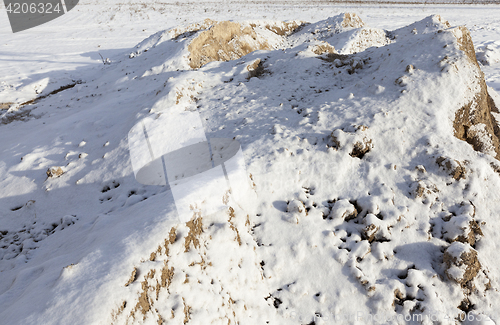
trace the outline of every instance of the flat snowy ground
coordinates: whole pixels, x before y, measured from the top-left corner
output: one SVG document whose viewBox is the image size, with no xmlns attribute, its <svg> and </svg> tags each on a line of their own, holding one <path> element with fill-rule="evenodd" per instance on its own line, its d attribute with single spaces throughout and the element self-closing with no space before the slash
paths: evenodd
<svg viewBox="0 0 500 325">
<path fill-rule="evenodd" d="M 498 258 L 500 179 L 493 149 L 479 153 L 453 135 L 454 112 L 474 96 L 476 75 L 457 46 L 458 31 L 439 31 L 449 27 L 435 13 L 454 26 L 464 25 L 469 29 L 490 94 L 500 104 L 500 6 L 350 6 L 333 4 L 172 2 L 148 4 L 82 1 L 75 9 L 55 21 L 12 35 L 5 10 L 1 10 L 0 30 L 0 324 L 302 324 L 433 323 L 456 324 L 463 314 L 474 324 L 500 323 L 500 265 Z M 209 138 L 235 138 L 241 143 L 250 190 L 241 201 L 236 200 L 238 186 L 227 200 L 227 209 L 180 224 L 172 195 L 166 187 L 141 185 L 134 178 L 127 137 L 132 127 L 145 117 L 197 111 L 202 118 L 204 131 Z M 272 50 L 258 51 L 233 61 L 210 63 L 197 70 L 189 69 L 187 45 L 196 33 L 157 32 L 206 20 L 250 21 Z M 458 258 L 461 252 L 476 252 L 481 266 L 474 279 L 474 288 L 459 285 L 471 270 L 445 264 L 444 251 Z M 312 23 L 286 39 L 261 26 L 285 19 Z M 368 36 L 354 29 L 339 27 L 343 12 L 356 12 L 369 28 Z M 473 221 L 483 230 L 472 243 L 450 242 Z M 347 57 L 327 57 L 314 51 L 325 40 Z M 452 178 L 439 161 L 441 156 L 462 167 L 464 173 Z M 60 165 L 63 175 L 47 177 L 47 168 Z M 357 142 L 369 146 L 371 151 L 353 155 Z M 174 123 L 166 134 L 187 133 Z M 15 111 L 19 105 L 35 98 L 40 99 Z M 260 65 L 253 78 L 249 70 Z M 111 62 L 103 65 L 100 55 Z"/>
</svg>

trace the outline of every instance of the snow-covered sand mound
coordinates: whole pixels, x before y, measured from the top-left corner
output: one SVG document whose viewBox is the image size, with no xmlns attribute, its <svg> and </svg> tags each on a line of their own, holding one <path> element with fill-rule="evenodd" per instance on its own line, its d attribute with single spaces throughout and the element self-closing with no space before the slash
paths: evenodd
<svg viewBox="0 0 500 325">
<path fill-rule="evenodd" d="M 16 324 L 310 324 L 431 323 L 454 324 L 462 317 L 487 323 L 500 319 L 498 285 L 499 264 L 497 254 L 500 175 L 498 118 L 499 96 L 486 86 L 468 31 L 463 27 L 454 27 L 437 15 L 392 32 L 366 26 L 356 14 L 344 14 L 315 23 L 258 21 L 234 22 L 209 21 L 156 33 L 136 46 L 127 57 L 104 67 L 101 75 L 3 115 L 0 134 L 18 138 L 19 146 L 2 142 L 0 149 L 10 156 L 0 164 L 1 256 L 0 316 Z M 250 190 L 245 201 L 223 198 L 226 209 L 207 216 L 196 212 L 188 223 L 177 223 L 173 194 L 165 187 L 137 184 L 130 162 L 127 134 L 143 117 L 179 116 L 185 112 L 199 112 L 207 138 L 236 138 L 243 149 Z M 245 187 L 232 184 L 234 193 Z"/>
</svg>

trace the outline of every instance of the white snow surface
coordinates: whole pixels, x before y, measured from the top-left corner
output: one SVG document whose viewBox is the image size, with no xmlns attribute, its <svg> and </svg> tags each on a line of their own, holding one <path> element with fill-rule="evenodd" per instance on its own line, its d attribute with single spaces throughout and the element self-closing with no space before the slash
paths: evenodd
<svg viewBox="0 0 500 325">
<path fill-rule="evenodd" d="M 482 46 L 477 49 L 477 57 L 480 62 L 485 65 L 494 65 L 499 63 L 500 61 L 500 42 L 498 41 L 491 41 L 486 44 Z"/>
<path fill-rule="evenodd" d="M 499 324 L 500 314 L 498 243 L 500 227 L 500 175 L 491 168 L 494 152 L 478 153 L 468 144 L 452 136 L 454 113 L 475 96 L 478 72 L 457 45 L 458 25 L 469 26 L 490 92 L 500 108 L 500 67 L 494 59 L 500 37 L 499 8 L 495 6 L 335 6 L 330 4 L 172 3 L 153 5 L 83 2 L 67 15 L 37 28 L 12 35 L 5 19 L 0 22 L 0 103 L 13 103 L 0 112 L 0 287 L 0 324 L 221 324 L 372 324 L 433 324 L 456 324 L 465 295 L 463 288 L 447 279 L 442 256 L 455 232 L 474 218 L 484 234 L 474 246 L 482 266 L 479 282 L 491 284 L 466 295 L 474 306 L 467 321 L 471 324 Z M 207 138 L 234 138 L 240 142 L 252 191 L 237 202 L 231 197 L 224 210 L 202 217 L 202 233 L 195 236 L 199 243 L 189 242 L 191 225 L 179 222 L 172 193 L 167 187 L 142 185 L 135 180 L 126 135 L 142 118 L 197 109 Z M 200 33 L 188 33 L 173 40 L 178 30 L 207 18 L 263 25 L 280 19 L 312 22 L 287 38 L 260 28 L 258 37 L 268 37 L 273 50 L 253 52 L 235 61 L 212 62 L 195 71 L 188 65 L 188 44 Z M 466 179 L 455 180 L 435 162 L 439 156 L 459 161 L 466 167 Z M 358 28 L 339 28 L 340 12 L 356 12 L 366 24 Z M 342 55 L 334 61 L 312 50 L 327 41 Z M 261 76 L 249 78 L 247 66 L 259 58 L 265 70 Z M 366 143 L 371 149 L 360 158 L 350 155 L 358 143 Z M 59 165 L 65 173 L 48 179 L 46 169 Z M 150 308 L 143 316 L 139 302 L 145 291 Z M 173 226 L 178 240 L 166 245 Z M 47 95 L 34 103 L 17 108 L 25 101 Z M 172 267 L 173 276 L 167 281 L 162 272 Z M 421 197 L 414 194 L 419 185 L 427 189 Z M 137 278 L 125 287 L 135 269 Z M 98 53 L 112 63 L 103 65 Z M 356 209 L 357 217 L 344 219 Z"/>
</svg>

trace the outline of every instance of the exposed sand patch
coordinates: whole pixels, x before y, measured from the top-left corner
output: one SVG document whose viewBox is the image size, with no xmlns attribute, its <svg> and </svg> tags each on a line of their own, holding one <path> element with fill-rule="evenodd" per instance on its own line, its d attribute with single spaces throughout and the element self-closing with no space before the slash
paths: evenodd
<svg viewBox="0 0 500 325">
<path fill-rule="evenodd" d="M 481 265 L 478 260 L 477 256 L 477 252 L 468 245 L 457 242 L 454 242 L 445 252 L 443 256 L 443 260 L 447 268 L 445 272 L 449 279 L 459 284 L 464 287 L 476 276 L 481 268 Z"/>
<path fill-rule="evenodd" d="M 193 219 L 187 222 L 186 225 L 189 229 L 189 232 L 185 239 L 185 252 L 189 251 L 191 242 L 193 244 L 194 248 L 199 248 L 200 244 L 199 241 L 199 237 L 203 231 L 202 228 L 202 219 L 201 217 Z"/>
<path fill-rule="evenodd" d="M 12 102 L 9 102 L 5 103 L 0 103 L 0 110 L 3 109 L 9 109 L 10 107 L 13 103 Z"/>
<path fill-rule="evenodd" d="M 145 281 L 141 282 L 142 292 L 140 293 L 139 300 L 134 310 L 133 309 L 132 314 L 131 314 L 134 318 L 135 312 L 140 311 L 144 316 L 144 320 L 146 314 L 151 308 L 151 306 L 152 302 L 151 302 L 149 297 L 148 296 L 149 286 L 148 281 L 149 279 L 153 279 L 155 274 L 155 270 L 153 269 L 146 275 L 144 280 Z"/>
<path fill-rule="evenodd" d="M 280 36 L 287 36 L 298 30 L 298 29 L 305 24 L 301 23 L 298 23 L 294 21 L 291 22 L 284 22 L 276 23 L 272 25 L 267 24 L 266 23 L 265 28 L 271 31 Z"/>
<path fill-rule="evenodd" d="M 55 167 L 50 167 L 46 172 L 47 177 L 50 178 L 55 178 L 60 176 L 65 173 L 64 172 L 62 168 L 58 166 L 53 166 Z"/>
<path fill-rule="evenodd" d="M 320 55 L 324 53 L 327 53 L 332 54 L 337 53 L 334 47 L 331 45 L 325 42 L 322 44 L 314 46 L 312 50 L 316 55 Z"/>
<path fill-rule="evenodd" d="M 238 23 L 228 21 L 224 21 L 216 24 L 209 29 L 199 34 L 189 45 L 188 49 L 190 53 L 189 59 L 191 68 L 198 68 L 212 61 L 225 61 L 237 59 L 255 50 L 267 50 L 271 48 L 266 41 L 258 41 L 254 29 L 250 26 L 243 27 Z"/>
<path fill-rule="evenodd" d="M 126 287 L 135 281 L 137 277 L 137 269 L 135 266 L 134 269 L 132 272 L 131 276 L 125 285 Z"/>
<path fill-rule="evenodd" d="M 365 24 L 357 14 L 353 13 L 345 13 L 343 23 L 342 21 L 341 26 L 345 28 L 349 27 L 356 28 L 360 28 L 365 26 Z"/>
<path fill-rule="evenodd" d="M 121 305 L 120 305 L 116 311 L 114 310 L 112 313 L 112 320 L 111 325 L 113 325 L 116 321 L 118 316 L 122 314 L 127 305 L 127 302 L 125 301 L 123 301 Z"/>
<path fill-rule="evenodd" d="M 158 258 L 163 258 L 163 266 L 157 269 L 153 268 L 148 271 L 140 283 L 141 288 L 138 294 L 137 302 L 126 317 L 126 322 L 139 320 L 141 319 L 144 321 L 150 313 L 156 316 L 156 320 L 158 324 L 163 324 L 165 321 L 154 307 L 154 303 L 158 300 L 161 289 L 164 288 L 168 291 L 174 277 L 174 267 L 168 265 L 169 257 L 169 246 L 177 241 L 177 232 L 176 227 L 172 227 L 169 232 L 169 236 L 164 241 L 164 245 L 159 245 L 157 249 L 150 254 L 149 262 Z M 119 318 L 127 307 L 127 302 L 123 301 L 122 305 L 112 312 L 112 324 L 118 323 L 123 318 Z M 134 267 L 130 278 L 125 286 L 129 286 L 133 289 L 133 284 L 140 275 L 138 267 Z M 142 318 L 137 316 L 142 314 Z M 142 263 L 146 262 L 143 259 Z"/>
<path fill-rule="evenodd" d="M 231 229 L 236 233 L 236 237 L 235 239 L 238 243 L 240 247 L 242 244 L 241 238 L 238 230 L 235 226 L 232 220 L 233 219 L 235 218 L 234 210 L 231 206 L 229 209 L 229 217 L 228 221 Z"/>
<path fill-rule="evenodd" d="M 436 161 L 437 164 L 449 173 L 450 176 L 456 180 L 465 179 L 466 174 L 467 172 L 465 168 L 462 163 L 456 160 L 444 157 L 438 157 Z"/>
<path fill-rule="evenodd" d="M 184 311 L 184 318 L 183 323 L 185 324 L 189 322 L 190 318 L 191 311 L 191 307 L 187 305 L 184 298 L 182 298 L 184 307 L 183 313 Z"/>
</svg>

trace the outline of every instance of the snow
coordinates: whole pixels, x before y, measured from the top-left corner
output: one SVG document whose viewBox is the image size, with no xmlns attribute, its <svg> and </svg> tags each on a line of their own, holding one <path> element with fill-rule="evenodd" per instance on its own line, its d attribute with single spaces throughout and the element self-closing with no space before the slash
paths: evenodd
<svg viewBox="0 0 500 325">
<path fill-rule="evenodd" d="M 468 236 L 470 230 L 469 227 L 470 222 L 473 220 L 470 216 L 466 215 L 459 215 L 461 216 L 454 217 L 448 222 L 444 228 L 444 229 L 446 233 L 446 237 L 450 239 L 451 240 L 455 239 L 459 236 L 461 235 Z"/>
<path fill-rule="evenodd" d="M 469 253 L 471 248 L 470 247 L 469 245 L 458 242 L 453 242 L 450 246 L 447 251 L 451 256 L 458 259 L 465 253 L 465 254 Z"/>
<path fill-rule="evenodd" d="M 476 95 L 478 71 L 459 49 L 456 38 L 463 32 L 453 26 L 464 24 L 470 28 L 480 62 L 484 57 L 489 65 L 482 66 L 491 96 L 498 101 L 500 67 L 493 61 L 500 31 L 495 6 L 358 6 L 320 4 L 184 3 L 180 14 L 169 3 L 142 7 L 135 4 L 83 2 L 63 17 L 31 30 L 12 35 L 6 21 L 1 21 L 0 103 L 12 103 L 0 115 L 0 218 L 0 319 L 10 324 L 121 324 L 188 323 L 293 324 L 328 323 L 365 324 L 377 314 L 385 324 L 405 323 L 396 317 L 421 314 L 425 325 L 435 316 L 444 324 L 455 324 L 465 292 L 446 278 L 442 256 L 445 249 L 456 258 L 471 247 L 458 242 L 448 243 L 475 219 L 485 235 L 474 246 L 483 267 L 476 281 L 478 291 L 466 296 L 475 304 L 471 315 L 491 317 L 472 321 L 472 325 L 500 322 L 497 248 L 500 177 L 492 168 L 494 151 L 476 152 L 469 144 L 453 136 L 454 113 Z M 189 43 L 212 23 L 203 19 L 234 19 L 246 26 L 254 23 L 259 39 L 266 39 L 272 48 L 226 62 L 211 62 L 198 69 L 189 68 Z M 192 163 L 204 159 L 182 160 L 165 169 L 153 166 L 156 157 L 214 139 L 231 139 L 237 150 L 219 149 L 219 167 L 194 175 Z M 283 19 L 313 22 L 287 38 L 273 33 L 264 26 Z M 445 156 L 453 167 L 465 166 L 466 178 L 456 180 L 435 161 Z M 365 23 L 343 26 L 341 12 L 356 12 Z M 340 55 L 317 54 L 312 50 L 327 41 Z M 259 61 L 264 68 L 261 75 L 250 77 L 248 67 Z M 64 174 L 47 178 L 47 169 L 60 166 Z M 141 176 L 141 170 L 164 173 L 160 182 L 150 174 Z M 464 270 L 447 269 L 448 273 L 459 279 Z M 22 102 L 47 95 L 35 103 L 23 106 Z M 73 87 L 49 94 L 71 83 Z M 189 222 L 193 213 L 202 219 Z M 98 54 L 111 61 L 104 65 Z M 487 132 L 479 124 L 476 132 Z"/>
<path fill-rule="evenodd" d="M 491 41 L 478 48 L 477 53 L 478 60 L 483 64 L 486 65 L 492 65 L 496 64 L 500 62 L 500 42 L 496 41 Z"/>
</svg>

